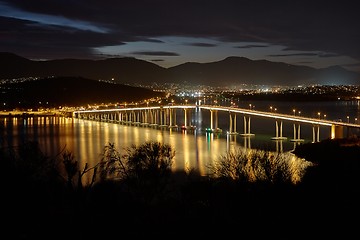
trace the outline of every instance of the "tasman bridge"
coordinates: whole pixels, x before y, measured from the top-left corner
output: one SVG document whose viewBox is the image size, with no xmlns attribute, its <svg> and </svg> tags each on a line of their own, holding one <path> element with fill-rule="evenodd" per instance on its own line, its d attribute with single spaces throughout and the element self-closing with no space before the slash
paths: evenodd
<svg viewBox="0 0 360 240">
<path fill-rule="evenodd" d="M 312 125 L 312 138 L 313 142 L 320 142 L 320 126 L 326 126 L 330 128 L 330 139 L 344 138 L 344 128 L 356 128 L 360 129 L 360 124 L 334 121 L 324 119 L 312 118 L 272 112 L 261 111 L 236 107 L 232 107 L 208 105 L 190 105 L 171 105 L 157 106 L 118 108 L 109 109 L 79 110 L 73 112 L 73 117 L 75 118 L 118 123 L 135 125 L 140 126 L 156 126 L 170 128 L 181 128 L 185 130 L 190 130 L 196 127 L 190 124 L 191 114 L 196 110 L 205 110 L 210 111 L 210 126 L 205 131 L 214 133 L 224 131 L 218 127 L 219 120 L 217 112 L 226 112 L 229 116 L 229 122 L 227 134 L 239 134 L 242 136 L 251 136 L 255 135 L 251 131 L 251 117 L 258 117 L 274 119 L 275 123 L 275 136 L 271 139 L 276 140 L 287 139 L 283 135 L 283 121 L 289 121 L 293 123 L 293 138 L 289 141 L 299 142 L 305 140 L 301 138 L 301 124 L 308 124 Z M 179 127 L 176 121 L 176 117 L 177 111 L 184 111 L 184 117 L 182 122 Z M 243 130 L 241 133 L 237 132 L 237 120 L 238 116 L 243 117 Z"/>
</svg>

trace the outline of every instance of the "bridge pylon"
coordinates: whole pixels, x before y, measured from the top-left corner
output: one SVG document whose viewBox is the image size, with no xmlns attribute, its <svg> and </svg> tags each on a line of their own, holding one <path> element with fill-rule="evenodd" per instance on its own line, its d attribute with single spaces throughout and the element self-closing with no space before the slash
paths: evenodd
<svg viewBox="0 0 360 240">
<path fill-rule="evenodd" d="M 237 117 L 235 113 L 232 114 L 230 111 L 229 116 L 229 131 L 227 131 L 227 134 L 230 135 L 237 135 L 238 133 L 236 131 L 236 124 L 237 122 L 236 117 Z"/>
<path fill-rule="evenodd" d="M 293 124 L 294 132 L 294 138 L 289 140 L 292 142 L 303 142 L 304 140 L 305 139 L 301 139 L 300 129 L 300 125 L 299 123 L 297 127 L 296 128 L 296 123 Z"/>
<path fill-rule="evenodd" d="M 246 116 L 244 116 L 244 133 L 240 134 L 242 136 L 248 137 L 256 135 L 252 133 L 251 133 L 250 129 L 251 131 L 250 125 L 251 127 L 251 119 L 249 115 L 248 119 L 247 121 Z"/>
<path fill-rule="evenodd" d="M 275 126 L 275 137 L 270 138 L 273 140 L 284 140 L 288 138 L 286 136 L 285 138 L 282 134 L 282 122 L 281 120 L 279 125 L 277 120 L 276 119 Z"/>
</svg>

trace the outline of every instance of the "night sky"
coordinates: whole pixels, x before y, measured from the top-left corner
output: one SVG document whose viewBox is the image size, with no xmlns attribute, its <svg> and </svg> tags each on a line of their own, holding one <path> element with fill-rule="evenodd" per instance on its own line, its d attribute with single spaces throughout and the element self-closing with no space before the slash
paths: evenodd
<svg viewBox="0 0 360 240">
<path fill-rule="evenodd" d="M 41 60 L 71 58 L 84 59 L 99 59 L 113 57 L 133 57 L 153 62 L 165 68 L 187 62 L 207 62 L 218 61 L 230 56 L 243 56 L 254 60 L 266 59 L 271 61 L 310 66 L 318 68 L 339 65 L 351 70 L 360 72 L 360 15 L 357 1 L 298 1 L 240 0 L 198 1 L 176 0 L 105 0 L 0 0 L 0 51 L 14 53 L 33 60 Z"/>
</svg>

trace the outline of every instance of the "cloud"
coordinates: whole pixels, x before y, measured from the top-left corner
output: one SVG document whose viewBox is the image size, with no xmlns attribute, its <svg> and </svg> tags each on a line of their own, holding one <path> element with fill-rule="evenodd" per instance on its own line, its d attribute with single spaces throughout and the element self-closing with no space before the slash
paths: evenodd
<svg viewBox="0 0 360 240">
<path fill-rule="evenodd" d="M 233 47 L 235 48 L 246 49 L 254 48 L 258 48 L 269 47 L 269 45 L 259 45 L 254 44 L 250 45 L 238 46 Z"/>
<path fill-rule="evenodd" d="M 218 44 L 204 43 L 187 43 L 184 45 L 199 47 L 216 47 L 217 45 Z"/>
<path fill-rule="evenodd" d="M 154 43 L 164 43 L 164 41 L 158 39 L 146 38 L 137 38 L 137 41 L 140 41 Z"/>
<path fill-rule="evenodd" d="M 163 59 L 152 59 L 149 61 L 156 62 L 163 62 L 165 60 Z"/>
<path fill-rule="evenodd" d="M 126 36 L 121 36 L 117 34 L 112 35 L 89 31 L 75 31 L 71 28 L 63 26 L 55 25 L 39 26 L 31 21 L 11 18 L 0 17 L 0 31 L 4 32 L 3 25 L 6 25 L 6 29 L 14 29 L 0 37 L 0 51 L 12 52 L 24 57 L 52 59 L 73 57 L 80 58 L 93 58 L 95 57 L 93 49 L 99 46 L 110 45 L 114 45 L 118 46 L 125 45 L 125 42 L 120 41 L 120 39 L 130 41 L 134 40 Z"/>
<path fill-rule="evenodd" d="M 291 53 L 287 54 L 271 54 L 267 56 L 274 57 L 291 57 L 295 56 L 300 57 L 319 57 L 324 58 L 337 57 L 341 55 L 334 53 Z"/>
<path fill-rule="evenodd" d="M 138 55 L 155 56 L 180 56 L 179 54 L 174 52 L 158 51 L 134 51 L 136 52 L 131 52 L 130 54 L 134 55 Z"/>
<path fill-rule="evenodd" d="M 341 2 L 335 1 L 278 1 L 254 0 L 250 1 L 222 0 L 207 1 L 159 0 L 150 1 L 144 0 L 109 0 L 105 2 L 98 0 L 89 1 L 83 0 L 72 1 L 54 0 L 50 1 L 46 0 L 29 1 L 17 0 L 0 0 L 1 17 L 0 26 L 2 36 L 0 40 L 0 50 L 7 49 L 21 49 L 34 47 L 33 54 L 39 54 L 41 50 L 41 44 L 45 43 L 45 51 L 56 51 L 60 54 L 64 52 L 69 53 L 79 46 L 84 55 L 91 54 L 93 47 L 100 47 L 144 40 L 156 42 L 158 38 L 171 36 L 215 39 L 219 41 L 235 43 L 244 42 L 255 42 L 259 44 L 245 46 L 239 48 L 262 47 L 261 43 L 282 46 L 290 50 L 310 52 L 314 51 L 349 56 L 360 60 L 360 18 L 356 1 L 345 0 Z M 39 42 L 38 46 L 28 43 L 29 40 Z M 55 39 L 57 44 L 50 42 Z M 63 37 L 65 42 L 60 42 Z"/>
<path fill-rule="evenodd" d="M 109 29 L 102 27 L 90 22 L 74 19 L 67 18 L 62 16 L 56 16 L 52 15 L 35 13 L 23 11 L 12 7 L 5 3 L 0 2 L 0 16 L 5 17 L 29 21 L 29 22 L 38 23 L 38 26 L 45 25 L 66 27 L 84 31 L 90 31 L 100 33 L 108 33 Z"/>
<path fill-rule="evenodd" d="M 332 57 L 336 57 L 340 56 L 340 54 L 334 53 L 322 53 L 318 55 L 320 56 L 318 57 L 327 58 Z"/>
<path fill-rule="evenodd" d="M 284 57 L 301 56 L 308 57 L 319 56 L 319 54 L 315 53 L 293 53 L 289 54 L 271 54 L 267 56 L 274 57 Z"/>
</svg>

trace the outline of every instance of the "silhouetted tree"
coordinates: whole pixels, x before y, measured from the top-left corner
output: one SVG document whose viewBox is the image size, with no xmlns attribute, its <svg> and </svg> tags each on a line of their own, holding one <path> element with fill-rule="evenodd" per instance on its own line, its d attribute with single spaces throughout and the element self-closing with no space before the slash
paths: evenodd
<svg viewBox="0 0 360 240">
<path fill-rule="evenodd" d="M 150 141 L 144 143 L 139 146 L 134 145 L 126 149 L 126 153 L 123 156 L 127 171 L 126 181 L 136 193 L 141 198 L 146 201 L 151 201 L 163 194 L 166 189 L 172 170 L 173 159 L 175 154 L 170 145 Z"/>
<path fill-rule="evenodd" d="M 118 151 L 115 147 L 115 143 L 108 143 L 108 144 L 104 146 L 103 151 L 100 162 L 99 163 L 97 167 L 99 168 L 100 180 L 103 181 L 107 180 L 110 177 L 116 177 L 121 179 L 127 176 L 127 166 L 124 165 L 121 154 Z"/>
</svg>

